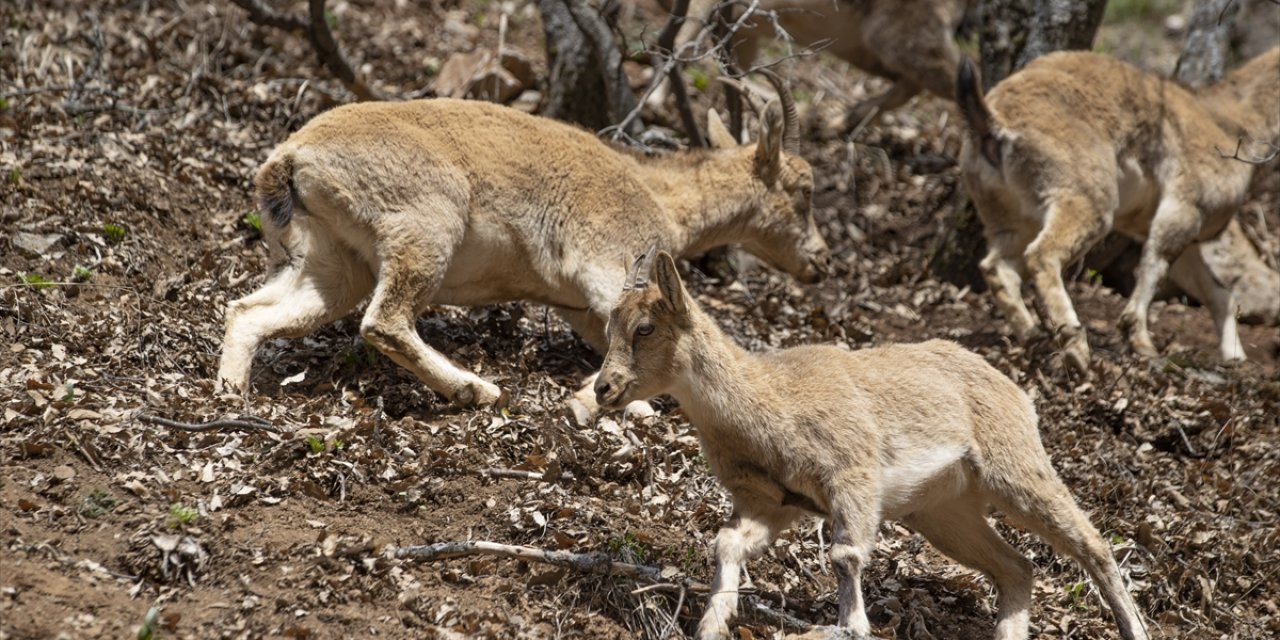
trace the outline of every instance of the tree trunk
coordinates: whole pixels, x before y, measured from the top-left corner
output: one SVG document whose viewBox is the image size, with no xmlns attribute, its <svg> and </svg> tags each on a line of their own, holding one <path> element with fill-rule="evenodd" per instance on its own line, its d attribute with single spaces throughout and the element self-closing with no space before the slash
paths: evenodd
<svg viewBox="0 0 1280 640">
<path fill-rule="evenodd" d="M 980 5 L 980 23 L 979 44 L 984 88 L 988 90 L 1038 56 L 1060 49 L 1090 49 L 1105 8 L 1106 0 L 983 0 Z M 986 250 L 980 221 L 972 204 L 966 201 L 944 222 L 931 253 L 929 268 L 936 276 L 959 286 L 969 286 L 975 290 L 986 289 L 978 265 Z"/>
<path fill-rule="evenodd" d="M 1186 39 L 1174 72 L 1174 78 L 1179 82 L 1191 87 L 1202 87 L 1214 83 L 1224 75 L 1231 52 L 1230 47 L 1235 15 L 1239 12 L 1239 0 L 1197 0 L 1190 17 Z"/>
<path fill-rule="evenodd" d="M 608 24 L 601 14 L 588 6 L 584 0 L 537 0 L 544 27 L 549 73 L 547 93 L 542 108 L 542 115 L 575 123 L 596 131 L 618 123 L 635 107 L 636 102 L 621 66 L 622 60 Z"/>
</svg>

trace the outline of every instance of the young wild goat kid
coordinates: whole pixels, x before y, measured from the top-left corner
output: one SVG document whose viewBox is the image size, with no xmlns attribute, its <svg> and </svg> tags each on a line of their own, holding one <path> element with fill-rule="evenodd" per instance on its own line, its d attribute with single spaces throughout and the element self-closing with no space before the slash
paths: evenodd
<svg viewBox="0 0 1280 640">
<path fill-rule="evenodd" d="M 1027 639 L 1033 579 L 1033 565 L 1002 539 L 984 517 L 990 507 L 1000 509 L 1083 566 L 1110 607 L 1125 640 L 1146 639 L 1145 630 L 1104 539 L 1089 522 L 1055 472 L 1038 436 L 1036 414 L 1029 396 L 980 357 L 948 340 L 849 351 L 833 346 L 806 346 L 760 354 L 746 352 L 720 331 L 684 289 L 670 254 L 658 253 L 651 286 L 646 280 L 653 252 L 637 261 L 608 322 L 609 349 L 595 386 L 600 406 L 614 406 L 667 393 L 676 399 L 696 430 L 713 473 L 731 493 L 735 513 L 716 538 L 716 566 L 709 603 L 697 632 L 700 639 L 730 638 L 729 622 L 737 610 L 740 565 L 765 550 L 781 531 L 806 513 L 829 518 L 833 529 L 831 557 L 838 578 L 839 624 L 861 639 L 870 634 L 859 581 L 883 519 L 900 519 L 949 556 L 988 575 L 999 590 L 997 640 Z"/>
<path fill-rule="evenodd" d="M 359 330 L 366 340 L 440 394 L 462 405 L 494 403 L 500 397 L 499 387 L 458 366 L 422 341 L 414 322 L 429 304 L 480 305 L 523 299 L 550 305 L 595 349 L 604 350 L 604 327 L 615 295 L 625 279 L 626 257 L 652 243 L 683 256 L 734 243 L 807 283 L 819 279 L 829 267 L 828 250 L 811 217 L 813 178 L 807 161 L 783 151 L 784 140 L 795 137 L 797 125 L 790 96 L 778 82 L 782 107 L 773 102 L 761 117 L 758 144 L 737 145 L 713 111 L 709 117 L 713 150 L 649 158 L 608 145 L 583 129 L 488 103 L 443 99 L 347 105 L 319 115 L 278 147 L 257 174 L 256 188 L 271 256 L 271 274 L 261 289 L 229 304 L 218 381 L 236 390 L 247 390 L 254 351 L 267 338 L 302 336 L 347 314 L 372 295 Z M 589 383 L 579 395 L 595 410 Z"/>
<path fill-rule="evenodd" d="M 1275 142 L 1280 135 L 1280 50 L 1279 46 L 1245 64 L 1214 85 L 1195 92 L 1106 56 L 1084 52 L 1062 52 L 1045 55 L 1003 81 L 984 99 L 973 63 L 965 59 L 959 67 L 957 100 L 972 131 L 960 157 L 963 180 L 983 222 L 990 251 L 980 264 L 998 306 L 1022 341 L 1035 332 L 1035 322 L 1021 296 L 1022 279 L 1029 275 L 1042 303 L 1042 319 L 1061 340 L 1068 363 L 1087 374 L 1090 355 L 1086 335 L 1064 287 L 1062 271 L 1113 229 L 1145 241 L 1133 293 L 1120 318 L 1134 351 L 1149 358 L 1158 355 L 1148 329 L 1148 307 L 1171 262 L 1186 250 L 1200 288 L 1217 326 L 1223 359 L 1244 359 L 1229 282 L 1220 282 L 1205 264 L 1196 244 L 1218 236 L 1244 201 L 1255 164 L 1231 157 L 1232 151 Z"/>
</svg>

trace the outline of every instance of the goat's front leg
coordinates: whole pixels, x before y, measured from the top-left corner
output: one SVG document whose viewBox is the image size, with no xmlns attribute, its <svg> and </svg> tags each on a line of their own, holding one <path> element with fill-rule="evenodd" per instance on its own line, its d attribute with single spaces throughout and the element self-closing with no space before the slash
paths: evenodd
<svg viewBox="0 0 1280 640">
<path fill-rule="evenodd" d="M 786 509 L 769 509 L 763 504 L 751 512 L 744 510 L 736 511 L 726 526 L 720 530 L 715 541 L 716 565 L 707 609 L 699 624 L 697 636 L 698 640 L 720 640 L 732 638 L 728 624 L 737 613 L 741 569 L 743 563 L 757 556 L 794 518 Z"/>
<path fill-rule="evenodd" d="M 837 576 L 839 605 L 838 625 L 851 631 L 855 640 L 869 640 L 871 631 L 869 620 L 866 613 L 861 583 L 861 573 L 868 562 L 874 546 L 879 521 L 877 516 L 878 508 L 871 501 L 852 497 L 834 503 L 831 520 L 833 527 L 833 537 L 831 549 L 831 561 Z"/>
</svg>

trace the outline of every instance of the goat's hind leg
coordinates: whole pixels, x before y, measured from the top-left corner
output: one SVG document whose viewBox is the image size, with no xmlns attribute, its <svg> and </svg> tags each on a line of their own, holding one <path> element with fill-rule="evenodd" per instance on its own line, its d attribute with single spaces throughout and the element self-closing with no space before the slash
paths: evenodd
<svg viewBox="0 0 1280 640">
<path fill-rule="evenodd" d="M 953 559 L 986 575 L 996 586 L 998 593 L 998 606 L 996 640 L 1024 640 L 1028 637 L 1033 577 L 1032 564 L 1004 540 L 984 518 L 985 504 L 978 501 L 962 501 L 913 515 L 905 520 L 906 524 L 923 536 L 940 551 Z"/>
<path fill-rule="evenodd" d="M 993 483 L 988 478 L 988 485 L 993 487 L 991 498 L 996 507 L 1008 513 L 1012 519 L 1023 525 L 1050 544 L 1055 550 L 1072 558 L 1083 567 L 1111 609 L 1121 636 L 1125 640 L 1146 640 L 1147 636 L 1137 608 L 1126 588 L 1108 544 L 1076 504 L 1069 491 L 1044 457 L 1037 470 L 1024 468 L 1026 478 L 1035 480 L 1022 481 L 1004 477 Z"/>
<path fill-rule="evenodd" d="M 1160 202 L 1153 217 L 1148 235 L 1143 247 L 1133 292 L 1121 315 L 1121 325 L 1128 335 L 1131 348 L 1140 355 L 1149 358 L 1157 357 L 1158 353 L 1152 341 L 1148 326 L 1149 307 L 1158 287 L 1166 275 L 1172 261 L 1193 242 L 1200 229 L 1201 221 L 1200 212 L 1185 199 L 1172 192 Z M 1224 314 L 1230 299 L 1220 302 Z M 1214 309 L 1215 318 L 1219 310 Z M 1214 304 L 1212 298 L 1207 303 Z"/>
<path fill-rule="evenodd" d="M 379 240 L 382 249 L 376 287 L 361 324 L 361 332 L 365 339 L 399 365 L 411 371 L 428 387 L 462 406 L 494 404 L 500 397 L 501 391 L 498 387 L 455 365 L 446 357 L 426 344 L 416 331 L 416 320 L 442 284 L 449 262 L 460 239 L 425 224 L 415 225 L 405 222 Z"/>
<path fill-rule="evenodd" d="M 321 245 L 321 239 L 312 239 L 313 243 L 299 262 L 287 264 L 269 278 L 263 286 L 253 293 L 230 303 L 226 311 L 224 340 L 217 378 L 219 387 L 242 392 L 248 392 L 252 362 L 257 349 L 263 341 L 281 337 L 301 337 L 351 312 L 368 294 L 372 287 L 372 277 L 368 268 L 347 249 L 333 244 Z"/>
</svg>

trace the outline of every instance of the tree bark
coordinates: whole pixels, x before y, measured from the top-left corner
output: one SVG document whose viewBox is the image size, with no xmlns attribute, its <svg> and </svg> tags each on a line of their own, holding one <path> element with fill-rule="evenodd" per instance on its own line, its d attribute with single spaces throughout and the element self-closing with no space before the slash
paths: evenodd
<svg viewBox="0 0 1280 640">
<path fill-rule="evenodd" d="M 587 6 L 584 0 L 536 0 L 542 16 L 549 71 L 547 94 L 542 107 L 543 115 L 575 123 L 597 131 L 619 122 L 635 107 L 636 102 L 621 66 L 622 60 L 609 26 L 601 14 Z"/>
<path fill-rule="evenodd" d="M 1191 87 L 1202 87 L 1214 83 L 1224 75 L 1231 52 L 1230 48 L 1235 15 L 1240 11 L 1239 0 L 1197 0 L 1192 11 L 1183 48 L 1174 71 L 1174 77 L 1178 82 Z"/>
</svg>

